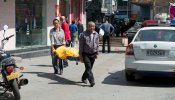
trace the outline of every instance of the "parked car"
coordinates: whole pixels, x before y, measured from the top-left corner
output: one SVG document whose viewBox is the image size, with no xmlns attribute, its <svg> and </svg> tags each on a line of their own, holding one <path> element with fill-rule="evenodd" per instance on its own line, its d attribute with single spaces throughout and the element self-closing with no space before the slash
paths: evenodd
<svg viewBox="0 0 175 100">
<path fill-rule="evenodd" d="M 145 27 L 140 29 L 136 34 L 131 43 L 127 46 L 125 54 L 125 71 L 126 79 L 129 81 L 133 81 L 137 75 L 140 76 L 158 76 L 165 75 L 174 77 L 175 75 L 175 31 L 175 27 L 166 27 L 157 26 L 153 27 Z"/>
<path fill-rule="evenodd" d="M 132 26 L 129 30 L 128 29 L 126 33 L 128 40 L 128 45 L 130 43 L 137 32 L 141 27 L 141 22 L 136 22 L 133 27 Z"/>
</svg>

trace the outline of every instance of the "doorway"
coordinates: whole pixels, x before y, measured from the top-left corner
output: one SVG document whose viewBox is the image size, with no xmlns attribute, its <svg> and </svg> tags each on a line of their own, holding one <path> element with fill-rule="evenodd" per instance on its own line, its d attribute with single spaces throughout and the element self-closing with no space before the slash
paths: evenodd
<svg viewBox="0 0 175 100">
<path fill-rule="evenodd" d="M 16 47 L 24 47 L 31 46 L 46 45 L 47 41 L 46 28 L 46 0 L 15 0 L 16 8 Z"/>
</svg>

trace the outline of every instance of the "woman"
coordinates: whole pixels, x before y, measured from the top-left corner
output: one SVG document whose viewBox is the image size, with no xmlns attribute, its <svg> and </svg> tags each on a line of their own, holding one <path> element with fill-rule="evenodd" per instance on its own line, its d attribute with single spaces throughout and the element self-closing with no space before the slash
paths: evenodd
<svg viewBox="0 0 175 100">
<path fill-rule="evenodd" d="M 60 21 L 58 19 L 54 19 L 53 22 L 54 29 L 53 27 L 50 31 L 51 50 L 51 52 L 52 62 L 54 70 L 54 74 L 58 74 L 58 68 L 59 66 L 60 71 L 60 75 L 62 75 L 63 71 L 63 60 L 61 59 L 57 58 L 59 57 L 55 55 L 52 51 L 57 49 L 59 47 L 65 44 L 65 39 L 64 32 L 61 28 Z M 58 65 L 57 60 L 59 59 L 59 65 Z"/>
</svg>

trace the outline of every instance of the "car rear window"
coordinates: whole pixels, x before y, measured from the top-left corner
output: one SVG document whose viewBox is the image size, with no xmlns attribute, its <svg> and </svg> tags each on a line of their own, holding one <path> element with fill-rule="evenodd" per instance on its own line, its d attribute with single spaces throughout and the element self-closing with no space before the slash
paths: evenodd
<svg viewBox="0 0 175 100">
<path fill-rule="evenodd" d="M 136 37 L 134 41 L 168 41 L 175 42 L 175 30 L 157 30 L 153 29 L 155 30 L 141 30 Z"/>
</svg>

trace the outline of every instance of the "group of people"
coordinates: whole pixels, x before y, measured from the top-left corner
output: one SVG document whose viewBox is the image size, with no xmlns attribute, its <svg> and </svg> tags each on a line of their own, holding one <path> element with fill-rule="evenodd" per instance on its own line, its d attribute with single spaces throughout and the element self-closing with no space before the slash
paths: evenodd
<svg viewBox="0 0 175 100">
<path fill-rule="evenodd" d="M 134 25 L 136 21 L 136 20 L 131 19 L 127 21 L 126 21 L 123 19 L 119 19 L 112 21 L 113 22 L 112 25 L 113 25 L 115 29 L 115 33 L 116 37 L 122 36 L 120 37 L 124 36 L 124 34 L 127 30 L 133 26 L 134 26 Z"/>
<path fill-rule="evenodd" d="M 80 22 L 76 26 L 75 21 L 74 22 L 73 20 L 71 25 L 68 25 L 64 16 L 63 16 L 59 19 L 61 20 L 55 19 L 54 18 L 53 23 L 54 29 L 53 27 L 50 31 L 51 51 L 52 63 L 54 70 L 54 74 L 58 74 L 58 71 L 61 76 L 63 73 L 63 68 L 66 66 L 68 66 L 68 62 L 67 59 L 59 59 L 59 57 L 55 55 L 52 51 L 63 45 L 68 46 L 72 45 L 70 46 L 74 47 L 75 40 L 76 36 L 76 32 L 78 31 L 79 47 L 79 55 L 80 61 L 82 61 L 83 62 L 85 66 L 85 70 L 83 74 L 81 79 L 83 83 L 87 84 L 87 80 L 89 81 L 90 85 L 90 87 L 93 87 L 95 85 L 94 78 L 92 71 L 92 69 L 95 59 L 97 58 L 99 45 L 99 35 L 95 30 L 95 23 L 91 21 L 89 22 L 88 23 L 87 28 L 84 32 L 83 24 L 82 26 Z"/>
</svg>

